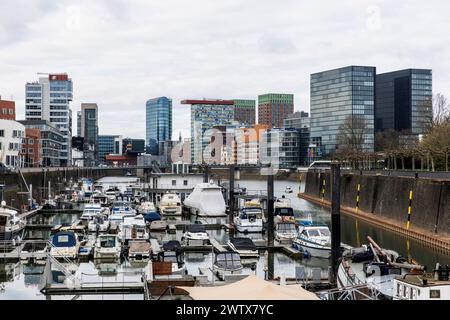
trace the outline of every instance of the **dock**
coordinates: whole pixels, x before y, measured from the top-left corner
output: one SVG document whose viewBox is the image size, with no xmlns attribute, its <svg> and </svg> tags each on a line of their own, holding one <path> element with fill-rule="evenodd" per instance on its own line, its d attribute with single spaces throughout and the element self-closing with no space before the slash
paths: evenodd
<svg viewBox="0 0 450 320">
<path fill-rule="evenodd" d="M 19 216 L 21 218 L 25 218 L 25 219 L 32 216 L 38 212 L 42 209 L 42 206 L 40 206 L 35 209 L 21 213 Z"/>
<path fill-rule="evenodd" d="M 55 295 L 82 294 L 115 293 L 144 293 L 144 284 L 141 282 L 87 282 L 89 283 L 78 284 L 80 285 L 69 286 L 65 284 L 48 284 L 41 290 L 44 294 Z"/>
</svg>

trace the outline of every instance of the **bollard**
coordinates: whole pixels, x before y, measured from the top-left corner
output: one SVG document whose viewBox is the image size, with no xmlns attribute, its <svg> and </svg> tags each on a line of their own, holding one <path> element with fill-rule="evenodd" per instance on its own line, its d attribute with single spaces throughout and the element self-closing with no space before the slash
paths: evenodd
<svg viewBox="0 0 450 320">
<path fill-rule="evenodd" d="M 324 197 L 325 191 L 326 181 L 327 180 L 323 179 L 322 195 L 322 200 L 321 198 L 322 202 L 324 202 Z"/>
<path fill-rule="evenodd" d="M 357 188 L 356 204 L 356 213 L 358 212 L 359 208 L 360 193 L 360 189 L 361 185 L 359 184 L 358 183 Z"/>
<path fill-rule="evenodd" d="M 409 194 L 409 198 L 408 213 L 406 229 L 409 230 L 410 225 L 411 213 L 412 209 L 411 211 L 412 203 L 413 193 L 412 189 Z"/>
<path fill-rule="evenodd" d="M 331 163 L 331 191 L 332 195 L 331 202 L 331 270 L 331 274 L 330 281 L 331 285 L 336 286 L 337 282 L 337 273 L 341 255 L 341 248 L 340 250 L 341 242 L 340 217 L 340 165 L 337 163 Z"/>
</svg>

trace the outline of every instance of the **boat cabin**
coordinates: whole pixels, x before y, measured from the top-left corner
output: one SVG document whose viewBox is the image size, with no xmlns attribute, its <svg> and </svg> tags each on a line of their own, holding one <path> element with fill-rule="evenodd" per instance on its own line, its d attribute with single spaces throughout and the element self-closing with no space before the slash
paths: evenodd
<svg viewBox="0 0 450 320">
<path fill-rule="evenodd" d="M 242 269 L 243 267 L 240 256 L 238 253 L 234 252 L 220 252 L 222 253 L 217 253 L 215 257 L 214 266 L 224 271 L 236 271 Z"/>
</svg>

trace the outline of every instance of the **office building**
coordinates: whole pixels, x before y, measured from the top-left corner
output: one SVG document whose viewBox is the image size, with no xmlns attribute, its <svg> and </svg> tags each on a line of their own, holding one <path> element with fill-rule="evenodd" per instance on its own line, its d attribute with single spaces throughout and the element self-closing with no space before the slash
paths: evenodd
<svg viewBox="0 0 450 320">
<path fill-rule="evenodd" d="M 158 155 L 158 143 L 161 141 L 167 141 L 172 139 L 172 99 L 165 97 L 160 97 L 158 98 L 151 99 L 146 102 L 146 143 L 149 153 L 153 155 Z"/>
<path fill-rule="evenodd" d="M 263 131 L 262 138 L 260 145 L 260 162 L 263 164 L 271 164 L 272 168 L 287 169 L 296 168 L 300 165 L 299 144 L 299 133 L 297 129 L 274 128 Z"/>
<path fill-rule="evenodd" d="M 86 158 L 85 165 L 88 166 L 94 166 L 97 158 L 98 158 L 98 108 L 97 104 L 93 103 L 81 103 L 81 135 L 84 139 L 84 150 Z"/>
<path fill-rule="evenodd" d="M 432 70 L 422 69 L 405 69 L 376 75 L 376 92 L 375 115 L 375 131 L 379 132 L 390 129 L 407 134 L 419 135 L 425 133 L 426 127 L 431 121 L 433 115 L 432 110 Z"/>
<path fill-rule="evenodd" d="M 23 167 L 23 155 L 21 154 L 22 148 L 23 139 L 25 138 L 25 129 L 24 125 L 14 120 L 0 119 L 0 162 L 7 166 L 12 168 Z"/>
<path fill-rule="evenodd" d="M 81 127 L 82 117 L 81 111 L 78 111 L 77 114 L 77 136 L 81 137 L 82 135 Z"/>
<path fill-rule="evenodd" d="M 238 122 L 239 124 L 247 127 L 251 127 L 255 124 L 256 112 L 256 101 L 254 100 L 234 99 L 234 120 Z"/>
<path fill-rule="evenodd" d="M 210 138 L 213 126 L 224 125 L 230 125 L 234 123 L 234 102 L 231 100 L 185 100 L 180 103 L 191 105 L 191 158 L 193 164 L 201 164 L 204 162 L 203 155 L 203 151 L 210 142 Z"/>
<path fill-rule="evenodd" d="M 98 156 L 99 162 L 104 164 L 106 160 L 106 155 L 114 154 L 117 155 L 121 155 L 123 152 L 123 147 L 122 136 L 116 135 L 99 135 L 98 138 Z"/>
<path fill-rule="evenodd" d="M 15 103 L 14 101 L 2 100 L 2 98 L 0 95 L 0 119 L 11 120 L 16 120 Z"/>
<path fill-rule="evenodd" d="M 39 129 L 41 135 L 40 140 L 41 155 L 42 159 L 41 163 L 43 167 L 59 167 L 66 164 L 66 154 L 65 147 L 66 145 L 64 136 L 62 132 L 52 123 L 48 121 L 44 120 L 22 120 L 18 122 L 23 124 L 27 128 L 35 129 Z"/>
<path fill-rule="evenodd" d="M 64 138 L 63 145 L 63 149 L 60 151 L 61 155 L 61 165 L 66 166 L 72 162 L 70 161 L 71 155 L 72 121 L 72 111 L 70 108 L 70 103 L 73 98 L 73 86 L 72 81 L 67 74 L 51 74 L 46 77 L 40 77 L 38 82 L 26 83 L 26 120 L 45 120 L 50 122 L 62 133 Z"/>
<path fill-rule="evenodd" d="M 290 114 L 283 122 L 283 127 L 286 128 L 294 128 L 299 129 L 304 127 L 305 125 L 309 127 L 309 122 L 310 118 L 309 117 L 309 113 L 301 111 L 297 111 L 297 112 Z"/>
<path fill-rule="evenodd" d="M 375 93 L 375 80 L 376 68 L 365 66 L 349 66 L 337 69 L 316 73 L 311 75 L 311 117 L 310 121 L 311 131 L 311 138 L 315 139 L 320 138 L 320 143 L 322 150 L 316 151 L 325 157 L 338 151 L 339 144 L 337 139 L 342 138 L 343 127 L 354 123 L 365 124 L 360 147 L 361 151 L 370 152 L 374 152 L 374 115 Z"/>
<path fill-rule="evenodd" d="M 263 133 L 270 128 L 266 125 L 256 125 L 252 128 L 240 128 L 236 129 L 235 139 L 236 143 L 236 163 L 240 165 L 256 165 L 260 163 L 260 142 L 262 138 Z"/>
<path fill-rule="evenodd" d="M 24 161 L 23 167 L 38 167 L 42 166 L 41 134 L 40 129 L 36 128 L 25 128 L 25 138 L 23 141 L 21 154 L 23 158 L 23 163 Z"/>
<path fill-rule="evenodd" d="M 268 93 L 270 94 L 258 95 L 258 124 L 263 124 L 267 125 L 271 128 L 279 128 L 283 127 L 283 122 L 289 115 L 293 113 L 294 107 L 294 94 L 286 94 Z"/>
</svg>

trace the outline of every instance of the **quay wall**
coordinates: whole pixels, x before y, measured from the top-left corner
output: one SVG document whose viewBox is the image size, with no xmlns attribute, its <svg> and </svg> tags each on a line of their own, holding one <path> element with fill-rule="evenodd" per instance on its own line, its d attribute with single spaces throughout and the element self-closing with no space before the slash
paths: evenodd
<svg viewBox="0 0 450 320">
<path fill-rule="evenodd" d="M 29 191 L 27 186 L 32 185 L 33 198 L 40 203 L 44 199 L 48 197 L 48 181 L 51 181 L 51 189 L 52 193 L 63 191 L 70 183 L 70 179 L 74 182 L 81 178 L 91 178 L 95 180 L 108 176 L 123 176 L 130 170 L 124 169 L 102 169 L 68 168 L 64 169 L 63 168 L 52 171 L 45 169 L 38 172 L 23 172 L 23 179 L 21 174 L 17 172 L 4 173 L 0 174 L 0 184 L 4 185 L 3 198 L 9 206 L 20 208 L 24 205 L 28 204 L 28 194 L 21 194 Z M 24 178 L 26 182 L 25 186 Z"/>
<path fill-rule="evenodd" d="M 408 208 L 410 204 L 410 191 L 412 191 L 410 227 L 419 228 L 425 232 L 439 236 L 450 237 L 450 180 L 425 179 L 408 177 L 401 177 L 374 175 L 342 174 L 341 179 L 341 205 L 347 207 L 356 209 L 358 183 L 360 187 L 358 209 L 377 218 L 387 218 L 406 226 L 408 219 Z M 305 194 L 321 200 L 324 193 L 323 199 L 331 202 L 330 172 L 307 172 L 306 177 Z M 322 185 L 325 179 L 325 187 Z"/>
</svg>

